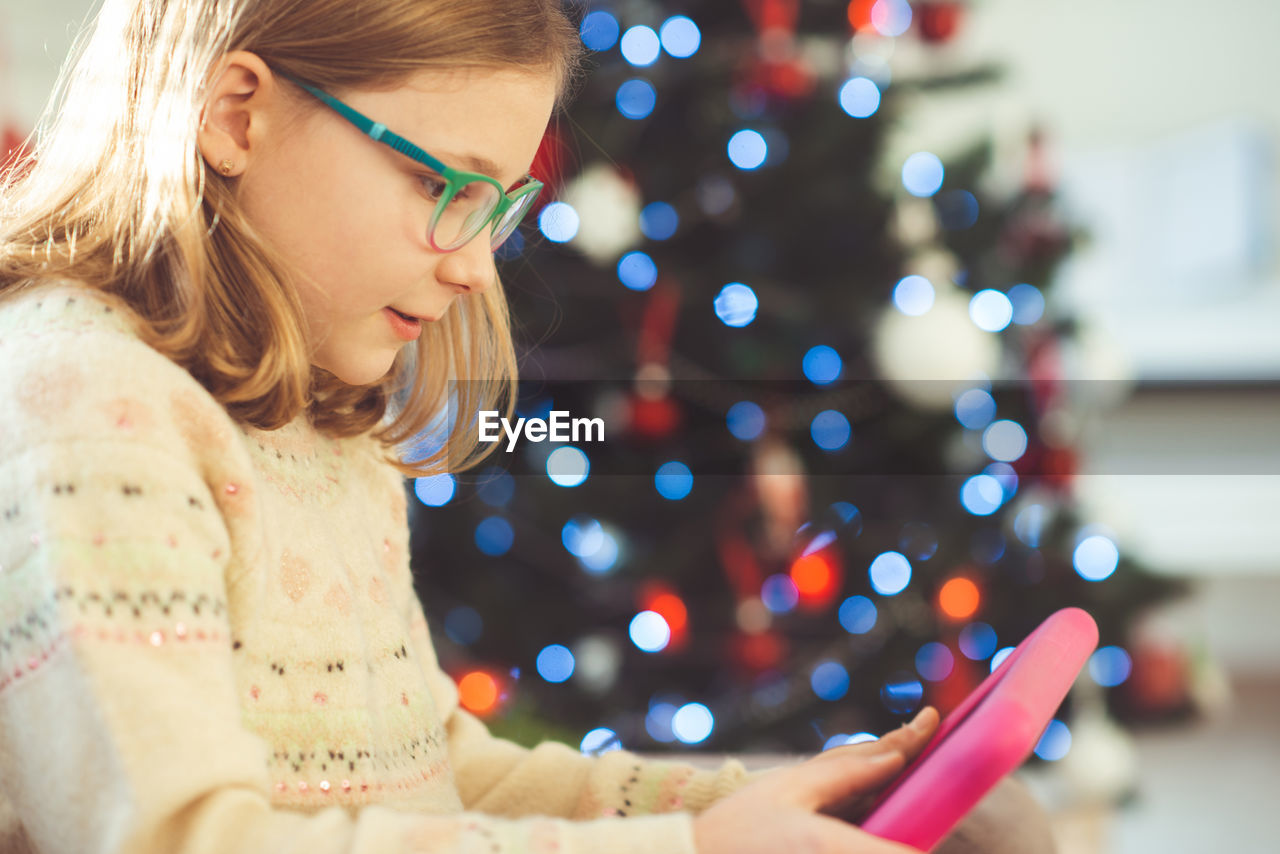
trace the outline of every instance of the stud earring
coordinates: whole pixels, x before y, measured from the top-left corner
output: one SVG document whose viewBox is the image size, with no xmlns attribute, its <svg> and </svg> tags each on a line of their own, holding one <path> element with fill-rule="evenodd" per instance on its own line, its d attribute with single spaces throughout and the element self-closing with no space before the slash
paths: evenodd
<svg viewBox="0 0 1280 854">
<path fill-rule="evenodd" d="M 220 166 L 220 171 L 225 175 L 229 175 L 234 167 L 233 162 L 229 159 L 224 159 Z"/>
</svg>

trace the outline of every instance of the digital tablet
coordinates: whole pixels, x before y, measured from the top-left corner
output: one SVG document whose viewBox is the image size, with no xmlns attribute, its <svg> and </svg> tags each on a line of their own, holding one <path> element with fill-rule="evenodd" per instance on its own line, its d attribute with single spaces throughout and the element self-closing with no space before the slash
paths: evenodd
<svg viewBox="0 0 1280 854">
<path fill-rule="evenodd" d="M 912 763 L 875 799 L 859 826 L 871 834 L 927 851 L 935 847 L 1002 778 L 1017 769 L 1031 754 L 1098 642 L 1098 628 L 1089 614 L 1078 607 L 1066 607 L 1054 613 L 1031 632 L 971 693 L 940 722 L 932 738 Z"/>
</svg>

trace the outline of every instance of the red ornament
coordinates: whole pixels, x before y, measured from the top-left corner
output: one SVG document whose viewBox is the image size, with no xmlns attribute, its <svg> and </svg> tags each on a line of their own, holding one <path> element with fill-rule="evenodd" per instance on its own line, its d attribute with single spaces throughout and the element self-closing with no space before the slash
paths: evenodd
<svg viewBox="0 0 1280 854">
<path fill-rule="evenodd" d="M 669 438 L 679 426 L 682 420 L 681 411 L 673 399 L 668 395 L 656 398 L 648 398 L 638 394 L 631 394 L 627 402 L 627 420 L 629 435 L 635 439 L 650 441 Z"/>
<path fill-rule="evenodd" d="M 843 569 L 838 553 L 829 547 L 798 556 L 790 565 L 789 574 L 799 594 L 798 606 L 803 610 L 813 611 L 820 610 L 830 605 L 843 584 Z"/>
<path fill-rule="evenodd" d="M 956 645 L 949 637 L 945 645 L 953 651 L 954 663 L 952 672 L 944 679 L 931 685 L 928 703 L 934 705 L 943 717 L 961 703 L 972 691 L 986 674 L 980 670 L 977 664 L 965 656 L 955 652 Z"/>
<path fill-rule="evenodd" d="M 6 125 L 0 135 L 0 175 L 12 168 L 16 168 L 24 170 L 30 167 L 31 163 L 24 136 L 13 125 Z"/>
<path fill-rule="evenodd" d="M 1159 718 L 1177 715 L 1185 711 L 1190 704 L 1188 661 L 1182 649 L 1170 643 L 1145 642 L 1131 649 L 1132 667 L 1129 678 L 1122 684 L 1123 694 L 1133 710 L 1143 718 Z"/>
<path fill-rule="evenodd" d="M 670 631 L 670 640 L 662 652 L 674 652 L 686 647 L 689 635 L 688 612 L 684 601 L 672 586 L 662 581 L 654 581 L 646 582 L 639 591 L 638 602 L 640 609 L 652 611 L 662 616 Z"/>
<path fill-rule="evenodd" d="M 918 2 L 914 8 L 914 18 L 922 41 L 932 44 L 938 44 L 946 42 L 953 38 L 958 28 L 963 11 L 960 2 Z"/>
<path fill-rule="evenodd" d="M 535 211 L 555 199 L 555 191 L 562 186 L 565 173 L 565 162 L 568 158 L 570 150 L 561 137 L 556 127 L 552 126 L 547 129 L 539 145 L 530 169 L 530 174 L 546 185 L 535 204 Z"/>
<path fill-rule="evenodd" d="M 774 668 L 781 662 L 786 652 L 786 641 L 773 629 L 753 634 L 739 632 L 730 639 L 731 658 L 750 671 L 761 671 Z"/>
<path fill-rule="evenodd" d="M 738 602 L 760 594 L 764 578 L 764 571 L 749 541 L 735 528 L 728 525 L 742 500 L 731 497 L 721 512 L 721 520 L 716 540 L 717 553 L 722 567 Z M 740 497 L 746 492 L 739 492 Z"/>
</svg>

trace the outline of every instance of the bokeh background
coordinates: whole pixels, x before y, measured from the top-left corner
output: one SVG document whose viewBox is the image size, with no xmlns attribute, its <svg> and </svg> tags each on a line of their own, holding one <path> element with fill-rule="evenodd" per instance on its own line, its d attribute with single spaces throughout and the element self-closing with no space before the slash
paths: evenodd
<svg viewBox="0 0 1280 854">
<path fill-rule="evenodd" d="M 529 744 L 556 737 L 592 753 L 621 748 L 714 764 L 726 752 L 759 766 L 881 733 L 927 701 L 947 712 L 1044 616 L 1073 604 L 1097 619 L 1101 644 L 1020 774 L 1051 810 L 1063 853 L 1268 850 L 1264 805 L 1280 755 L 1279 553 L 1272 513 L 1280 497 L 1280 357 L 1275 154 L 1280 107 L 1267 93 L 1279 6 L 1257 0 L 1143 2 L 623 0 L 565 3 L 590 51 L 590 72 L 567 116 L 552 127 L 533 170 L 549 187 L 526 226 L 499 253 L 523 355 L 520 415 L 545 417 L 551 409 L 603 418 L 607 441 L 528 444 L 469 473 L 410 481 L 415 573 L 443 663 L 495 733 Z M 46 104 L 78 26 L 99 4 L 76 0 L 0 1 L 0 152 L 20 149 Z"/>
</svg>

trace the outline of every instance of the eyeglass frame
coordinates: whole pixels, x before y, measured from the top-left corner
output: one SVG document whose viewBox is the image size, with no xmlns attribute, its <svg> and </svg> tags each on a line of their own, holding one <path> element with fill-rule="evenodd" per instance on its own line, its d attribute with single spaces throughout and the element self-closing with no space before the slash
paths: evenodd
<svg viewBox="0 0 1280 854">
<path fill-rule="evenodd" d="M 460 249 L 505 215 L 508 210 L 524 196 L 533 193 L 535 198 L 530 201 L 530 211 L 545 184 L 526 172 L 524 182 L 509 194 L 498 180 L 488 175 L 456 169 L 448 166 L 408 140 L 388 129 L 386 125 L 373 120 L 326 92 L 291 75 L 276 71 L 278 75 L 301 87 L 340 115 L 367 136 L 436 171 L 445 181 L 445 190 L 436 202 L 427 231 L 429 242 L 437 252 L 450 253 Z M 499 192 L 499 201 L 485 221 L 470 238 L 451 248 L 440 247 L 435 240 L 435 229 L 441 215 L 458 190 L 468 183 L 478 180 L 493 185 Z M 491 251 L 496 251 L 515 230 L 523 216 L 495 246 L 490 240 Z"/>
</svg>

